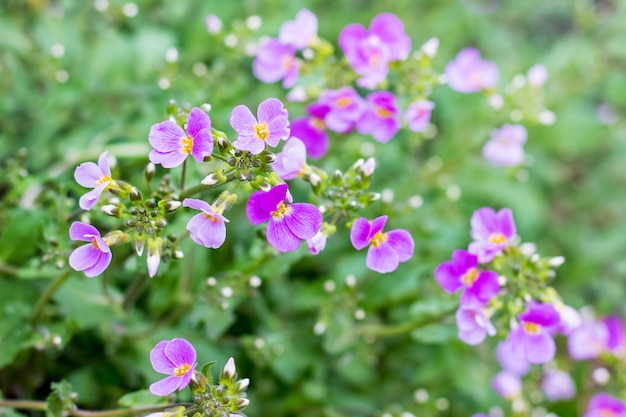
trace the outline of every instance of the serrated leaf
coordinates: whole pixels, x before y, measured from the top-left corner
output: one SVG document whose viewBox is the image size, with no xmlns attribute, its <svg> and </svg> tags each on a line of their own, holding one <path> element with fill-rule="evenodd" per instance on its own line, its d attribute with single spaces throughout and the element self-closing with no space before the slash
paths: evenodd
<svg viewBox="0 0 626 417">
<path fill-rule="evenodd" d="M 210 369 L 216 362 L 217 361 L 212 361 L 205 363 L 201 368 L 201 373 L 204 374 L 209 382 L 212 383 L 213 379 L 211 374 Z"/>
</svg>

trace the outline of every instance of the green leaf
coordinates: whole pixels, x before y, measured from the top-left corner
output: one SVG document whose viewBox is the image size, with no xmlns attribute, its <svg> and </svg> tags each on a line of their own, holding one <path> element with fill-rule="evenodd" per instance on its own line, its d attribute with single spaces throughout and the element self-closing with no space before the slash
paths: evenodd
<svg viewBox="0 0 626 417">
<path fill-rule="evenodd" d="M 48 409 L 46 413 L 47 417 L 64 417 L 64 411 L 70 411 L 74 406 L 72 387 L 67 381 L 63 380 L 60 382 L 51 384 L 52 391 L 47 399 Z"/>
<path fill-rule="evenodd" d="M 149 392 L 151 391 L 145 389 L 140 390 L 128 393 L 123 396 L 118 400 L 118 404 L 123 407 L 133 408 L 134 407 L 146 406 L 155 404 L 155 396 Z"/>
<path fill-rule="evenodd" d="M 410 315 L 416 320 L 428 319 L 444 315 L 455 310 L 458 305 L 458 300 L 448 300 L 436 298 L 427 298 L 429 299 L 417 301 L 410 306 Z"/>
<path fill-rule="evenodd" d="M 428 344 L 443 344 L 448 342 L 457 338 L 457 327 L 453 325 L 432 324 L 415 330 L 410 334 L 412 338 L 417 341 Z"/>
<path fill-rule="evenodd" d="M 210 369 L 216 362 L 217 361 L 212 361 L 205 363 L 201 368 L 201 373 L 204 374 L 209 382 L 212 383 L 213 379 L 211 374 Z"/>
</svg>

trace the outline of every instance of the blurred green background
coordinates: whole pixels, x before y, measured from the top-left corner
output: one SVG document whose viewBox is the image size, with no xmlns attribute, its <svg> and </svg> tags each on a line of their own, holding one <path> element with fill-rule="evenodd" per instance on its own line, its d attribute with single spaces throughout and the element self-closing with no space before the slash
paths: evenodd
<svg viewBox="0 0 626 417">
<path fill-rule="evenodd" d="M 158 378 L 147 359 L 150 349 L 162 338 L 185 337 L 197 347 L 200 362 L 235 357 L 240 375 L 251 377 L 249 416 L 374 416 L 384 412 L 461 416 L 507 404 L 492 392 L 489 381 L 498 368 L 493 358 L 493 340 L 475 349 L 458 342 L 452 313 L 456 297 L 444 295 L 431 276 L 435 267 L 469 242 L 469 217 L 481 206 L 512 207 L 522 240 L 536 243 L 542 255 L 566 256 L 554 284 L 566 302 L 578 308 L 592 304 L 599 314 L 625 314 L 626 248 L 626 45 L 626 0 L 435 1 L 330 1 L 144 1 L 0 0 L 0 388 L 6 398 L 46 398 L 50 383 L 64 378 L 72 382 L 82 408 L 110 409 L 125 392 L 143 389 Z M 233 136 L 228 120 L 233 106 L 244 103 L 252 108 L 267 97 L 285 98 L 280 85 L 262 85 L 251 76 L 251 58 L 242 53 L 245 44 L 263 35 L 277 36 L 280 25 L 306 6 L 319 16 L 319 34 L 334 44 L 342 27 L 354 21 L 366 25 L 379 12 L 394 12 L 404 21 L 415 50 L 432 36 L 441 40 L 434 66 L 439 72 L 463 47 L 474 46 L 500 67 L 500 89 L 538 62 L 550 72 L 544 101 L 556 115 L 554 126 L 530 125 L 526 164 L 515 171 L 489 167 L 479 153 L 491 130 L 508 121 L 505 116 L 494 112 L 480 95 L 461 95 L 441 85 L 432 96 L 437 134 L 431 139 L 404 131 L 386 145 L 355 136 L 348 141 L 332 135 L 330 152 L 319 164 L 326 169 L 345 169 L 363 153 L 362 141 L 370 143 L 378 162 L 372 190 L 393 190 L 393 199 L 374 205 L 365 215 L 390 214 L 388 228 L 408 228 L 417 243 L 415 257 L 392 274 L 381 276 L 365 270 L 365 253 L 350 248 L 347 230 L 341 229 L 317 258 L 304 251 L 271 258 L 245 218 L 241 203 L 229 213 L 228 241 L 218 252 L 186 244 L 184 260 L 165 265 L 131 307 L 122 300 L 146 266 L 126 247 L 114 252 L 114 262 L 104 277 L 89 280 L 74 272 L 50 304 L 34 321 L 37 300 L 57 275 L 72 246 L 66 233 L 83 189 L 73 182 L 73 168 L 107 150 L 116 158 L 115 177 L 140 184 L 149 149 L 147 135 L 152 124 L 165 120 L 168 100 L 192 106 L 210 102 L 213 126 Z M 209 36 L 203 19 L 211 12 L 222 18 L 224 30 L 238 33 L 237 46 L 225 46 L 224 35 Z M 553 407 L 564 415 L 582 415 L 583 397 Z M 438 317 L 433 325 L 411 331 L 401 325 Z M 263 24 L 257 32 L 246 27 L 247 17 L 260 16 Z M 581 389 L 586 365 L 579 364 L 574 370 Z M 288 105 L 292 117 L 304 115 L 303 105 Z M 263 279 L 260 289 L 247 284 L 252 274 Z M 183 229 L 188 217 L 178 215 L 172 227 Z M 319 336 L 312 329 L 321 321 L 327 330 Z M 229 285 L 235 296 L 226 298 L 219 290 Z M 93 219 L 102 228 L 112 227 L 108 219 Z M 421 388 L 429 394 L 424 402 L 415 401 Z M 355 276 L 356 286 L 345 285 L 347 275 Z M 295 191 L 305 198 L 307 191 L 300 183 Z M 217 277 L 216 286 L 206 285 L 209 276 Z M 190 173 L 201 179 L 204 167 Z"/>
</svg>

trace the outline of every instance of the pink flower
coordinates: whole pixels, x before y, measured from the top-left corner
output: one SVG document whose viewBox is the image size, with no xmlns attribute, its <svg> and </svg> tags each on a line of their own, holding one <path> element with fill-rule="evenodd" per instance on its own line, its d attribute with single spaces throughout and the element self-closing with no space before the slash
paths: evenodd
<svg viewBox="0 0 626 417">
<path fill-rule="evenodd" d="M 259 154 L 266 148 L 266 144 L 272 147 L 277 146 L 280 140 L 284 140 L 288 138 L 290 133 L 289 125 L 288 114 L 281 101 L 275 98 L 269 98 L 258 105 L 257 118 L 254 117 L 248 107 L 244 105 L 239 105 L 234 108 L 231 114 L 230 123 L 233 128 L 238 134 L 238 138 L 233 142 L 233 146 L 238 149 L 248 151 L 253 154 Z"/>
<path fill-rule="evenodd" d="M 296 119 L 291 122 L 291 137 L 297 137 L 304 143 L 308 155 L 313 159 L 318 159 L 325 155 L 329 146 L 324 119 L 327 113 L 331 110 L 329 106 L 323 104 L 313 103 L 307 107 L 308 116 Z"/>
<path fill-rule="evenodd" d="M 320 252 L 325 249 L 327 238 L 327 234 L 320 230 L 313 237 L 306 240 L 307 246 L 311 254 L 316 255 Z"/>
<path fill-rule="evenodd" d="M 493 88 L 496 84 L 498 80 L 498 68 L 493 62 L 482 60 L 480 53 L 476 48 L 465 48 L 459 52 L 455 58 L 447 64 L 445 71 L 449 86 L 456 91 L 463 93 L 471 93 L 479 91 L 483 89 Z"/>
<path fill-rule="evenodd" d="M 402 229 L 392 230 L 386 233 L 382 231 L 388 218 L 387 216 L 381 216 L 369 222 L 366 218 L 359 218 L 353 224 L 350 235 L 351 241 L 356 250 L 360 250 L 368 246 L 369 247 L 366 259 L 366 266 L 372 270 L 381 273 L 387 273 L 396 270 L 400 262 L 404 262 L 408 260 L 412 257 L 414 249 L 414 242 L 408 231 Z"/>
<path fill-rule="evenodd" d="M 475 211 L 472 216 L 470 221 L 472 230 L 471 235 L 474 240 L 469 246 L 468 251 L 477 256 L 480 263 L 484 263 L 489 262 L 506 247 L 516 234 L 516 228 L 511 210 L 507 208 L 503 209 L 496 213 L 492 208 L 484 207 Z"/>
<path fill-rule="evenodd" d="M 271 39 L 259 47 L 253 62 L 253 73 L 256 78 L 265 83 L 272 83 L 283 79 L 282 84 L 283 88 L 289 88 L 295 85 L 298 79 L 298 62 L 295 56 L 295 50 L 293 46 L 283 44 L 278 39 Z"/>
<path fill-rule="evenodd" d="M 306 147 L 302 141 L 295 137 L 291 137 L 286 143 L 282 151 L 276 155 L 276 159 L 272 164 L 272 168 L 281 179 L 288 180 L 298 177 L 306 168 Z"/>
<path fill-rule="evenodd" d="M 365 102 L 352 87 L 344 87 L 338 90 L 326 90 L 322 92 L 318 101 L 319 105 L 327 106 L 328 110 L 324 116 L 324 123 L 329 130 L 341 133 L 346 133 L 350 131 L 354 128 L 354 124 L 360 119 L 366 107 Z"/>
<path fill-rule="evenodd" d="M 469 345 L 477 345 L 483 342 L 487 335 L 493 336 L 496 334 L 496 330 L 481 308 L 473 308 L 462 306 L 456 311 L 456 320 L 458 328 L 458 334 L 460 339 L 465 343 Z"/>
<path fill-rule="evenodd" d="M 225 222 L 230 221 L 221 214 L 221 211 L 217 210 L 206 202 L 198 199 L 187 198 L 182 201 L 183 206 L 202 211 L 191 218 L 187 224 L 187 230 L 189 230 L 191 239 L 198 244 L 210 248 L 218 248 L 224 243 L 226 236 L 226 229 Z"/>
<path fill-rule="evenodd" d="M 196 364 L 196 353 L 194 348 L 186 339 L 176 338 L 170 341 L 166 340 L 161 341 L 154 347 L 150 353 L 150 361 L 155 371 L 169 376 L 161 380 L 150 385 L 150 392 L 155 395 L 160 396 L 165 396 L 184 388 L 190 383 Z"/>
<path fill-rule="evenodd" d="M 521 394 L 522 384 L 519 376 L 510 373 L 506 371 L 502 371 L 496 374 L 492 380 L 492 386 L 497 393 L 504 398 L 511 400 L 517 397 Z"/>
<path fill-rule="evenodd" d="M 282 44 L 291 46 L 299 50 L 311 45 L 317 40 L 318 22 L 317 17 L 314 13 L 307 9 L 303 9 L 298 12 L 294 21 L 288 21 L 282 24 L 279 33 L 279 39 Z"/>
<path fill-rule="evenodd" d="M 519 165 L 524 159 L 524 150 L 523 146 L 527 139 L 527 131 L 523 125 L 511 125 L 505 124 L 499 129 L 492 130 L 491 134 L 491 138 L 484 146 L 482 152 L 484 157 L 492 164 L 498 166 L 512 166 Z"/>
<path fill-rule="evenodd" d="M 544 65 L 540 64 L 537 64 L 530 68 L 527 74 L 528 83 L 533 86 L 539 86 L 544 85 L 548 78 L 548 73 Z"/>
<path fill-rule="evenodd" d="M 396 103 L 395 96 L 390 91 L 377 91 L 368 95 L 366 100 L 368 105 L 356 124 L 357 131 L 362 134 L 372 134 L 373 138 L 380 142 L 387 142 L 392 139 L 399 129 L 399 112 Z"/>
<path fill-rule="evenodd" d="M 77 271 L 83 271 L 86 276 L 90 277 L 94 277 L 102 273 L 110 264 L 112 257 L 111 251 L 109 245 L 101 236 L 99 231 L 93 226 L 80 222 L 73 222 L 69 231 L 70 238 L 73 240 L 85 241 L 90 243 L 79 247 L 73 251 L 69 258 L 69 263 L 72 268 Z"/>
<path fill-rule="evenodd" d="M 169 120 L 156 124 L 151 127 L 148 139 L 153 148 L 149 155 L 150 161 L 155 164 L 160 164 L 166 168 L 173 168 L 183 163 L 190 154 L 197 162 L 202 162 L 206 156 L 210 156 L 213 150 L 213 140 L 211 130 L 211 121 L 209 116 L 198 107 L 192 109 L 189 115 L 185 131 L 178 124 L 173 121 Z"/>
<path fill-rule="evenodd" d="M 594 395 L 589 402 L 587 411 L 584 415 L 584 417 L 626 417 L 626 402 L 623 401 L 609 394 L 600 392 Z"/>
<path fill-rule="evenodd" d="M 534 302 L 528 305 L 526 311 L 518 316 L 520 322 L 520 326 L 512 331 L 507 340 L 513 345 L 515 350 L 529 362 L 533 364 L 540 364 L 548 362 L 553 359 L 556 352 L 556 346 L 552 334 L 560 320 L 559 314 L 551 304 L 545 303 L 542 304 Z"/>
<path fill-rule="evenodd" d="M 92 162 L 86 162 L 81 164 L 75 169 L 74 178 L 81 186 L 94 189 L 81 196 L 79 202 L 79 206 L 85 210 L 90 210 L 97 202 L 104 191 L 109 189 L 113 186 L 114 182 L 111 176 L 111 172 L 109 163 L 107 159 L 108 152 L 104 151 L 98 158 L 98 165 Z"/>
<path fill-rule="evenodd" d="M 426 100 L 419 100 L 410 104 L 406 111 L 404 116 L 410 130 L 414 132 L 420 132 L 424 131 L 430 122 L 432 110 L 435 106 L 433 102 Z"/>
</svg>

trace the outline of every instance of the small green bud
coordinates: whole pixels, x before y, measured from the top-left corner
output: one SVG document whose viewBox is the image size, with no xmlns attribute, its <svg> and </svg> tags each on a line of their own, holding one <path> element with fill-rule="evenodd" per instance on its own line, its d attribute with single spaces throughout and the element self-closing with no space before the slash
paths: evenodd
<svg viewBox="0 0 626 417">
<path fill-rule="evenodd" d="M 243 409 L 248 406 L 250 402 L 249 399 L 245 398 L 239 398 L 235 401 L 235 405 L 239 411 L 240 410 Z"/>
<path fill-rule="evenodd" d="M 129 238 L 129 235 L 119 230 L 113 230 L 115 231 L 108 232 L 103 238 L 104 241 L 110 246 L 118 245 L 123 244 L 127 242 Z"/>
<path fill-rule="evenodd" d="M 103 212 L 109 216 L 116 217 L 121 217 L 122 211 L 123 210 L 120 206 L 113 204 L 107 204 L 101 207 L 102 212 Z"/>
<path fill-rule="evenodd" d="M 148 184 L 151 183 L 152 179 L 154 178 L 155 172 L 155 165 L 151 162 L 146 165 L 144 172 L 144 175 L 146 180 Z"/>
<path fill-rule="evenodd" d="M 137 201 L 141 201 L 142 199 L 142 195 L 140 191 L 135 187 L 132 187 L 129 194 L 130 200 L 135 202 Z"/>
<path fill-rule="evenodd" d="M 162 217 L 159 217 L 154 223 L 155 227 L 160 228 L 164 228 L 168 223 L 166 219 Z"/>
<path fill-rule="evenodd" d="M 145 206 L 148 208 L 152 209 L 156 207 L 157 205 L 156 201 L 154 199 L 150 199 L 145 202 Z"/>
<path fill-rule="evenodd" d="M 183 204 L 179 201 L 175 200 L 169 200 L 164 203 L 163 206 L 166 212 L 170 213 L 175 211 Z"/>
</svg>

